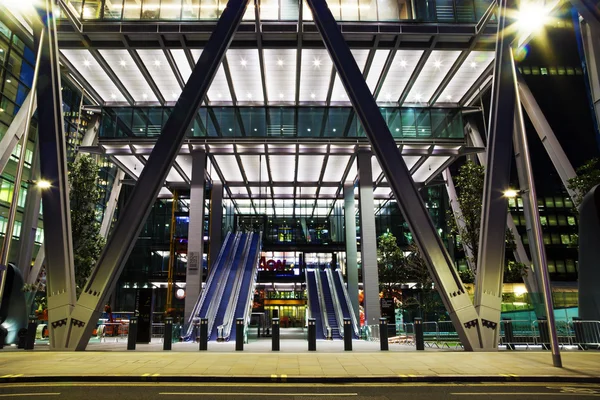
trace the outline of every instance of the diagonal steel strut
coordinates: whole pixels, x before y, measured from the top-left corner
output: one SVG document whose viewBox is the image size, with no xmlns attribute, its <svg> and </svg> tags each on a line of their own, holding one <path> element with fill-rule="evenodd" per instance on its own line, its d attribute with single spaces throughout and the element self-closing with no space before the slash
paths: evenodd
<svg viewBox="0 0 600 400">
<path fill-rule="evenodd" d="M 307 0 L 316 24 L 356 112 L 359 117 L 374 152 L 391 186 L 403 214 L 425 259 L 436 286 L 453 322 L 465 350 L 475 350 L 480 348 L 479 318 L 471 301 L 432 222 L 418 191 L 373 97 L 325 0 Z"/>
<path fill-rule="evenodd" d="M 68 344 L 69 349 L 81 350 L 85 348 L 106 301 L 113 289 L 133 247 L 141 229 L 162 186 L 185 137 L 186 132 L 204 97 L 243 17 L 249 0 L 229 0 L 200 58 L 187 82 L 152 151 L 127 204 L 112 233 L 73 311 Z"/>
</svg>

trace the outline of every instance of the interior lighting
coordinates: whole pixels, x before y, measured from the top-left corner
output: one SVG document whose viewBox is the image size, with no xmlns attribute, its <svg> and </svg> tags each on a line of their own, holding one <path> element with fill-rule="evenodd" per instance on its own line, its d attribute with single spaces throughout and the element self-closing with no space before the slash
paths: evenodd
<svg viewBox="0 0 600 400">
<path fill-rule="evenodd" d="M 120 61 L 119 63 L 121 67 L 125 67 L 126 65 L 126 61 L 124 60 L 120 60 Z"/>
<path fill-rule="evenodd" d="M 216 95 L 220 98 L 222 97 L 222 94 L 220 92 Z"/>
<path fill-rule="evenodd" d="M 191 132 L 194 132 L 194 128 L 191 128 Z"/>
<path fill-rule="evenodd" d="M 442 61 L 438 60 L 437 59 L 434 63 L 435 68 L 440 69 L 442 65 Z"/>
<path fill-rule="evenodd" d="M 333 128 L 333 132 L 336 132 L 336 128 Z"/>
<path fill-rule="evenodd" d="M 232 128 L 229 128 L 229 132 L 233 131 L 232 130 Z"/>
<path fill-rule="evenodd" d="M 446 98 L 449 102 L 450 101 L 452 100 L 452 95 L 447 95 Z"/>
<path fill-rule="evenodd" d="M 116 97 L 117 97 L 115 93 L 111 93 L 111 97 L 112 99 L 116 99 Z"/>
<path fill-rule="evenodd" d="M 86 67 L 90 67 L 91 63 L 89 60 L 85 59 L 83 62 L 83 65 Z"/>
<path fill-rule="evenodd" d="M 49 181 L 45 180 L 40 180 L 36 182 L 36 186 L 41 189 L 47 189 L 51 187 L 51 183 Z"/>
<path fill-rule="evenodd" d="M 255 133 L 257 130 L 257 128 L 254 128 Z"/>
<path fill-rule="evenodd" d="M 311 132 L 311 128 L 307 128 L 307 131 L 310 132 Z"/>
<path fill-rule="evenodd" d="M 313 61 L 313 67 L 316 68 L 320 68 L 321 64 L 321 60 L 318 58 L 314 58 Z"/>
<path fill-rule="evenodd" d="M 247 65 L 247 60 L 243 58 L 240 60 L 240 64 L 244 67 L 248 66 Z"/>
<path fill-rule="evenodd" d="M 311 93 L 311 95 L 310 95 L 312 99 L 315 99 L 316 96 L 315 93 Z"/>
<path fill-rule="evenodd" d="M 178 299 L 183 299 L 185 296 L 185 290 L 181 288 L 178 288 L 175 294 Z"/>
<path fill-rule="evenodd" d="M 475 62 L 471 62 L 470 65 L 471 68 L 475 69 L 477 67 L 477 63 Z"/>
<path fill-rule="evenodd" d="M 407 66 L 407 62 L 406 60 L 402 60 L 400 61 L 400 65 L 402 68 L 406 68 Z"/>
<path fill-rule="evenodd" d="M 161 61 L 159 60 L 154 60 L 154 66 L 159 67 L 161 66 Z"/>
<path fill-rule="evenodd" d="M 284 63 L 283 59 L 278 59 L 277 61 L 277 65 L 281 67 L 285 64 Z"/>
<path fill-rule="evenodd" d="M 252 94 L 248 92 L 247 95 L 248 98 L 251 99 L 252 99 Z"/>
<path fill-rule="evenodd" d="M 9 79 L 6 79 L 7 84 L 8 83 L 9 83 L 13 82 Z"/>
<path fill-rule="evenodd" d="M 514 189 L 508 189 L 504 191 L 503 196 L 509 198 L 516 198 L 519 193 L 519 191 Z"/>
<path fill-rule="evenodd" d="M 4 109 L 2 108 L 0 108 L 0 113 L 3 113 L 4 111 Z"/>
<path fill-rule="evenodd" d="M 279 96 L 280 98 L 284 98 L 284 94 L 282 93 L 280 93 Z"/>
<path fill-rule="evenodd" d="M 398 132 L 401 130 L 398 128 L 396 128 L 395 131 Z"/>
<path fill-rule="evenodd" d="M 415 95 L 415 99 L 417 102 L 421 102 L 422 100 L 422 94 L 418 93 Z"/>
<path fill-rule="evenodd" d="M 543 2 L 535 1 L 524 2 L 521 3 L 517 16 L 517 24 L 520 32 L 527 35 L 540 30 L 548 21 L 548 17 L 550 10 L 549 8 L 545 6 Z"/>
<path fill-rule="evenodd" d="M 144 99 L 147 99 L 148 97 L 147 93 L 143 93 L 143 95 L 142 95 Z"/>
</svg>

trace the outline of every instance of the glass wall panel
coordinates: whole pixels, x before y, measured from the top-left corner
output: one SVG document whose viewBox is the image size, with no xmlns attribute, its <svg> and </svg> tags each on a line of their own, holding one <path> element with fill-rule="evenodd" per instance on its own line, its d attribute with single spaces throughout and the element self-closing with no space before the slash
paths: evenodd
<svg viewBox="0 0 600 400">
<path fill-rule="evenodd" d="M 126 108 L 122 109 L 115 109 L 117 129 L 116 137 L 124 137 L 131 136 L 132 132 L 131 126 L 132 120 L 132 108 Z"/>
<path fill-rule="evenodd" d="M 256 108 L 252 107 L 250 108 L 244 108 L 240 110 L 240 112 L 245 131 L 248 136 L 256 136 L 260 137 L 262 136 L 266 136 L 266 115 L 265 108 Z"/>
<path fill-rule="evenodd" d="M 174 20 L 178 20 L 181 18 L 182 4 L 181 6 L 182 0 L 161 0 L 160 5 L 160 19 Z"/>
<path fill-rule="evenodd" d="M 401 127 L 402 128 L 400 113 L 397 108 L 380 108 L 382 115 L 386 121 L 387 124 L 393 137 L 398 138 L 402 137 Z"/>
<path fill-rule="evenodd" d="M 417 128 L 417 137 L 431 137 L 432 130 L 431 127 L 431 123 L 430 114 L 428 109 L 418 109 L 415 111 L 417 122 L 416 120 Z"/>
<path fill-rule="evenodd" d="M 377 21 L 378 17 L 377 2 L 376 0 L 359 0 L 359 5 L 360 21 Z"/>
<path fill-rule="evenodd" d="M 200 9 L 201 5 L 200 0 L 183 0 L 182 9 L 182 20 L 195 20 L 200 18 Z"/>
<path fill-rule="evenodd" d="M 200 4 L 200 19 L 214 19 L 218 18 L 219 13 L 217 0 L 202 0 Z"/>
<path fill-rule="evenodd" d="M 358 0 L 341 0 L 341 16 L 342 20 L 347 21 L 359 21 L 359 7 Z"/>
<path fill-rule="evenodd" d="M 281 20 L 294 20 L 298 21 L 299 13 L 298 1 L 292 0 L 280 0 L 280 16 Z"/>
<path fill-rule="evenodd" d="M 104 19 L 111 20 L 120 20 L 122 16 L 123 8 L 123 0 L 116 0 L 112 1 L 106 0 L 104 2 Z"/>
<path fill-rule="evenodd" d="M 475 21 L 475 15 L 474 0 L 455 0 L 456 14 L 456 21 L 460 23 L 461 22 L 471 22 Z"/>
<path fill-rule="evenodd" d="M 330 108 L 328 114 L 327 122 L 323 136 L 330 137 L 342 137 L 344 133 L 348 119 L 350 115 L 351 109 L 349 108 Z"/>
<path fill-rule="evenodd" d="M 415 0 L 414 2 L 416 18 L 419 21 L 436 21 L 436 5 L 435 0 Z"/>
<path fill-rule="evenodd" d="M 83 19 L 98 19 L 101 17 L 102 7 L 102 0 L 85 0 L 83 7 L 83 13 L 82 15 Z"/>
<path fill-rule="evenodd" d="M 450 23 L 455 21 L 455 16 L 454 5 L 452 0 L 436 0 L 436 17 L 438 22 L 446 22 Z"/>
<path fill-rule="evenodd" d="M 147 129 L 147 117 L 145 114 L 144 109 L 134 109 L 133 114 L 132 130 L 136 136 L 138 133 L 144 133 L 148 132 Z"/>
<path fill-rule="evenodd" d="M 437 138 L 448 138 L 448 124 L 446 118 L 446 111 L 439 109 L 431 109 L 431 117 L 432 137 Z"/>
<path fill-rule="evenodd" d="M 142 7 L 142 19 L 147 19 L 151 20 L 158 19 L 159 15 L 160 0 L 143 0 Z"/>
<path fill-rule="evenodd" d="M 400 19 L 406 19 L 406 16 L 402 17 L 400 15 L 401 11 L 405 14 L 407 13 L 406 6 L 406 2 L 401 2 L 397 0 L 378 0 L 379 21 L 396 21 Z"/>
<path fill-rule="evenodd" d="M 325 109 L 323 108 L 309 108 L 300 108 L 298 111 L 298 137 L 314 137 L 320 135 L 320 129 L 322 125 Z"/>
<path fill-rule="evenodd" d="M 401 112 L 401 121 L 402 137 L 407 138 L 416 137 L 416 131 L 415 110 L 413 109 L 402 109 Z"/>
<path fill-rule="evenodd" d="M 264 20 L 279 20 L 279 0 L 260 0 L 260 18 Z"/>
<path fill-rule="evenodd" d="M 137 0 L 124 0 L 123 20 L 124 19 L 140 19 L 141 17 L 141 1 Z"/>
<path fill-rule="evenodd" d="M 341 15 L 340 0 L 326 0 L 328 7 L 336 20 L 341 20 Z"/>
</svg>

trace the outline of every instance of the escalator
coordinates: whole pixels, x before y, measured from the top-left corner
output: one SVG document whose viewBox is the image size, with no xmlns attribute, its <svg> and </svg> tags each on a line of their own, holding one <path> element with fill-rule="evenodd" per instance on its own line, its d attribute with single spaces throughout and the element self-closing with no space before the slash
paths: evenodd
<svg viewBox="0 0 600 400">
<path fill-rule="evenodd" d="M 229 332 L 224 332 L 223 336 L 227 338 L 236 337 L 236 325 L 235 321 L 239 318 L 243 318 L 245 325 L 248 321 L 249 315 L 251 308 L 251 300 L 253 296 L 258 272 L 258 260 L 260 252 L 260 243 L 261 233 L 255 233 L 250 239 L 250 245 L 245 266 L 243 266 L 244 270 L 241 278 L 241 282 L 237 296 L 237 301 L 235 304 L 235 310 L 231 321 L 223 321 L 226 325 L 228 322 L 230 327 Z"/>
<path fill-rule="evenodd" d="M 247 238 L 248 234 L 242 233 L 239 238 L 238 244 L 235 250 L 235 254 L 230 266 L 223 273 L 220 278 L 220 284 L 222 289 L 216 293 L 217 297 L 211 298 L 211 302 L 218 306 L 210 312 L 207 317 L 209 320 L 209 340 L 216 340 L 218 337 L 218 328 L 224 319 L 232 294 L 237 272 L 245 258 L 248 248 Z"/>
<path fill-rule="evenodd" d="M 343 318 L 350 318 L 352 322 L 353 332 L 354 339 L 358 339 L 358 326 L 355 313 L 351 312 L 352 308 L 349 295 L 346 287 L 343 281 L 342 275 L 340 269 L 334 271 L 328 270 L 327 273 L 329 278 L 332 282 L 338 301 Z"/>
<path fill-rule="evenodd" d="M 194 319 L 201 318 L 206 318 L 209 308 L 217 290 L 223 272 L 231 261 L 232 251 L 239 238 L 239 234 L 233 234 L 229 232 L 226 237 L 224 243 L 216 260 L 211 269 L 204 289 L 201 293 L 194 307 L 194 311 L 192 313 L 188 322 L 188 326 L 185 337 L 193 339 L 194 331 Z"/>
<path fill-rule="evenodd" d="M 316 275 L 316 271 L 312 269 L 306 269 L 306 281 L 308 296 L 308 302 L 310 313 L 311 318 L 315 318 L 316 328 L 316 339 L 325 339 L 325 328 L 323 323 L 320 303 L 320 299 Z"/>
<path fill-rule="evenodd" d="M 334 302 L 330 288 L 328 277 L 328 275 L 324 269 L 323 271 L 319 271 L 319 275 L 321 286 L 323 298 L 323 302 L 325 306 L 326 310 L 327 320 L 328 325 L 331 331 L 331 338 L 334 339 L 342 338 L 340 327 L 338 323 L 338 315 Z"/>
</svg>

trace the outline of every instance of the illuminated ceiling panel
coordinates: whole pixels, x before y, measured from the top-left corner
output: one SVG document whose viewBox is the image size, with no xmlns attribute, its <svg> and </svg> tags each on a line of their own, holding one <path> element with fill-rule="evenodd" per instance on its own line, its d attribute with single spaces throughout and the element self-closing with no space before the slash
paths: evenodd
<svg viewBox="0 0 600 400">
<path fill-rule="evenodd" d="M 218 69 L 213 80 L 209 89 L 207 95 L 211 103 L 218 102 L 232 102 L 232 98 L 227 81 L 222 63 Z M 191 52 L 195 62 L 197 62 L 202 52 L 202 49 L 192 49 Z"/>
<path fill-rule="evenodd" d="M 418 162 L 421 157 L 422 156 L 403 156 L 403 158 L 407 167 L 409 170 Z"/>
<path fill-rule="evenodd" d="M 407 97 L 404 103 L 417 103 L 426 105 L 435 91 L 446 75 L 460 54 L 460 51 L 448 51 L 436 50 L 431 53 Z"/>
<path fill-rule="evenodd" d="M 237 161 L 234 155 L 213 155 L 216 163 L 221 171 L 226 182 L 243 182 L 243 178 L 240 170 L 238 166 Z"/>
<path fill-rule="evenodd" d="M 94 89 L 105 102 L 126 102 L 126 99 L 100 65 L 92 56 L 88 50 L 82 49 L 60 49 L 61 52 L 79 73 Z"/>
<path fill-rule="evenodd" d="M 457 103 L 473 85 L 475 82 L 494 59 L 494 52 L 488 51 L 472 51 L 463 63 L 445 89 L 441 94 L 436 103 L 440 102 L 451 103 Z"/>
<path fill-rule="evenodd" d="M 301 196 L 299 197 L 313 197 L 316 195 L 317 187 L 304 187 L 303 186 Z"/>
<path fill-rule="evenodd" d="M 280 195 L 293 195 L 294 193 L 294 188 L 292 187 L 275 187 L 273 188 L 275 196 Z"/>
<path fill-rule="evenodd" d="M 422 50 L 398 50 L 396 53 L 376 101 L 383 103 L 388 102 L 394 103 L 398 101 L 414 70 L 423 52 Z"/>
<path fill-rule="evenodd" d="M 171 49 L 170 51 L 178 70 L 182 77 L 185 83 L 188 80 L 192 72 L 192 69 L 189 62 L 183 49 Z"/>
<path fill-rule="evenodd" d="M 267 166 L 266 161 L 266 157 L 261 157 L 257 155 L 240 155 L 245 174 L 248 181 L 255 182 L 268 182 L 269 178 Z"/>
<path fill-rule="evenodd" d="M 295 102 L 295 90 L 296 86 L 295 82 L 296 76 L 296 49 L 263 49 L 264 58 L 265 76 L 268 100 L 270 104 Z"/>
<path fill-rule="evenodd" d="M 154 49 L 138 49 L 137 52 L 142 60 L 152 79 L 167 102 L 176 102 L 181 93 L 181 89 L 169 64 L 165 55 L 162 50 Z"/>
<path fill-rule="evenodd" d="M 325 102 L 330 84 L 332 68 L 332 61 L 325 49 L 303 49 L 301 60 L 301 74 L 299 102 Z"/>
<path fill-rule="evenodd" d="M 115 74 L 123 84 L 126 89 L 136 102 L 158 101 L 151 89 L 147 81 L 146 81 L 127 50 L 123 49 L 115 50 L 99 50 L 100 53 Z"/>
<path fill-rule="evenodd" d="M 354 159 L 348 173 L 346 177 L 346 182 L 354 182 L 355 179 L 357 175 L 357 161 L 355 157 Z"/>
<path fill-rule="evenodd" d="M 274 182 L 291 182 L 294 180 L 295 164 L 295 156 L 291 155 L 270 155 L 269 158 L 272 177 Z"/>
<path fill-rule="evenodd" d="M 373 192 L 374 196 L 381 198 L 387 198 L 389 197 L 391 193 L 391 189 L 388 187 L 377 187 Z"/>
<path fill-rule="evenodd" d="M 334 196 L 337 192 L 338 188 L 336 187 L 321 187 L 319 193 L 320 196 Z"/>
<path fill-rule="evenodd" d="M 340 182 L 342 178 L 348 163 L 350 156 L 348 155 L 330 155 L 328 159 L 326 168 L 324 173 L 323 182 Z"/>
<path fill-rule="evenodd" d="M 262 87 L 262 81 L 258 50 L 256 49 L 230 49 L 227 53 L 227 59 L 234 89 L 238 103 L 245 103 L 264 102 L 264 97 Z"/>
<path fill-rule="evenodd" d="M 298 159 L 298 173 L 297 180 L 300 182 L 316 182 L 319 180 L 323 162 L 325 156 L 321 155 L 317 155 L 311 156 L 300 155 Z"/>
<path fill-rule="evenodd" d="M 373 58 L 373 60 L 367 76 L 366 82 L 368 86 L 372 93 L 375 91 L 377 84 L 382 72 L 389 54 L 391 50 L 384 49 L 386 50 L 377 50 Z"/>
<path fill-rule="evenodd" d="M 115 156 L 118 162 L 125 168 L 127 173 L 131 175 L 135 179 L 137 179 L 141 173 L 144 167 L 144 165 L 137 157 L 133 156 Z"/>
<path fill-rule="evenodd" d="M 450 159 L 450 157 L 438 156 L 433 156 L 428 158 L 422 166 L 418 168 L 413 175 L 413 180 L 417 183 L 421 183 L 425 181 L 433 175 L 444 163 Z"/>
<path fill-rule="evenodd" d="M 185 173 L 187 177 L 191 179 L 192 169 L 192 156 L 190 155 L 179 155 L 175 158 L 177 163 L 181 168 L 184 173 Z M 213 177 L 211 175 L 211 179 L 215 179 L 216 178 L 218 181 L 218 177 Z"/>
<path fill-rule="evenodd" d="M 339 74 L 336 74 L 332 91 L 331 100 L 333 102 L 350 102 L 345 89 L 339 77 Z M 353 49 L 352 53 L 357 64 L 360 70 L 363 71 L 369 54 L 369 50 Z"/>
</svg>

